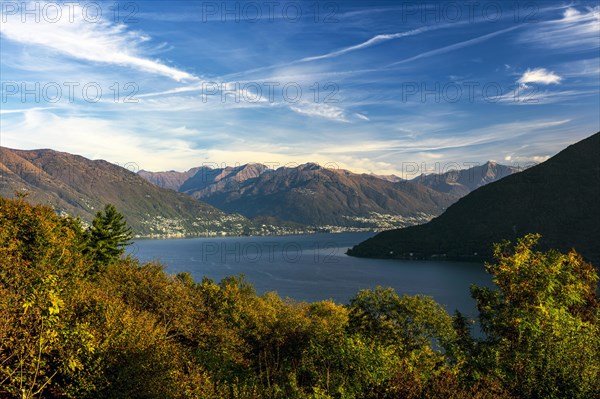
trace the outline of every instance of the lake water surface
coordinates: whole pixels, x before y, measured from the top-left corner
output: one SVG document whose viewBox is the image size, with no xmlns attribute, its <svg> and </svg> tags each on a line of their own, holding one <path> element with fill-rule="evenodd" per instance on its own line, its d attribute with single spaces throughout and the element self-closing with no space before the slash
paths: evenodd
<svg viewBox="0 0 600 399">
<path fill-rule="evenodd" d="M 347 303 L 360 289 L 373 288 L 379 285 L 393 287 L 398 294 L 422 294 L 431 296 L 440 303 L 444 304 L 450 313 L 457 309 L 474 316 L 475 305 L 469 294 L 469 285 L 474 284 L 490 286 L 492 281 L 480 263 L 433 261 L 385 260 L 348 257 L 345 252 L 348 248 L 374 235 L 374 233 L 342 233 L 293 236 L 204 238 L 149 240 L 137 240 L 129 251 L 143 261 L 158 260 L 163 262 L 168 273 L 189 272 L 197 282 L 205 276 L 218 281 L 227 276 L 244 274 L 259 293 L 275 291 L 280 295 L 298 300 L 313 301 L 332 299 L 340 303 Z"/>
</svg>

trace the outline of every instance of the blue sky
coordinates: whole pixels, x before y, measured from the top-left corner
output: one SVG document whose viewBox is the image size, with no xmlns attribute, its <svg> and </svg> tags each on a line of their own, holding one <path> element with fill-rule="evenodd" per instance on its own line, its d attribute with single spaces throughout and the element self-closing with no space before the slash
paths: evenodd
<svg viewBox="0 0 600 399">
<path fill-rule="evenodd" d="M 332 1 L 251 1 L 233 2 L 189 1 L 86 2 L 64 3 L 32 1 L 28 3 L 3 1 L 0 33 L 1 101 L 0 145 L 16 149 L 50 148 L 148 170 L 183 170 L 203 164 L 233 165 L 259 161 L 276 167 L 311 162 L 358 171 L 410 176 L 411 172 L 469 166 L 489 160 L 519 165 L 543 161 L 568 145 L 600 130 L 600 7 L 597 2 L 474 2 Z"/>
</svg>

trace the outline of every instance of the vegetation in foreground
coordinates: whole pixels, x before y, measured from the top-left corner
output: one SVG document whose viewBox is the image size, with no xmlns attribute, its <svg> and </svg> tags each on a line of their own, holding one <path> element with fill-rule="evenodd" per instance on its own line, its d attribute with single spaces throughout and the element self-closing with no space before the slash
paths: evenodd
<svg viewBox="0 0 600 399">
<path fill-rule="evenodd" d="M 250 284 L 235 276 L 216 283 L 207 279 L 195 283 L 188 274 L 167 275 L 159 263 L 140 264 L 136 259 L 122 256 L 129 234 L 118 213 L 108 206 L 87 231 L 74 219 L 58 217 L 50 208 L 0 198 L 0 398 L 407 398 L 600 398 L 600 307 L 596 292 L 598 273 L 575 252 L 535 251 L 538 235 L 526 235 L 513 246 L 506 242 L 495 247 L 496 264 L 486 265 L 498 288 L 472 288 L 485 338 L 475 339 L 471 333 L 471 322 L 458 312 L 452 316 L 430 298 L 421 296 L 398 296 L 389 288 L 360 291 L 346 307 L 329 301 L 302 303 L 285 300 L 272 293 L 257 296 Z"/>
</svg>

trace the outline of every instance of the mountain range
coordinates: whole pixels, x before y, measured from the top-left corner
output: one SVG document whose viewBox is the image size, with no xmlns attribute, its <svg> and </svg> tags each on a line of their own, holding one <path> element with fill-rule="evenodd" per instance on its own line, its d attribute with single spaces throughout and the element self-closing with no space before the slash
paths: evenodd
<svg viewBox="0 0 600 399">
<path fill-rule="evenodd" d="M 514 169 L 490 163 L 462 171 L 451 171 L 441 175 L 427 175 L 408 181 L 393 175 L 381 176 L 354 173 L 341 169 L 325 168 L 313 163 L 275 169 L 257 163 L 225 168 L 196 167 L 184 172 L 134 172 L 102 160 L 90 160 L 80 156 L 51 150 L 17 150 L 0 147 L 0 195 L 10 198 L 25 192 L 29 202 L 51 205 L 58 213 L 80 217 L 87 224 L 106 203 L 112 203 L 124 214 L 138 236 L 175 236 L 225 234 L 286 234 L 312 231 L 382 230 L 425 223 L 438 215 L 471 189 L 513 173 Z"/>
<path fill-rule="evenodd" d="M 543 248 L 555 248 L 562 251 L 567 251 L 573 248 L 597 265 L 600 264 L 600 132 L 565 149 L 545 162 L 477 189 L 467 195 L 451 206 L 440 216 L 426 224 L 383 232 L 349 250 L 348 254 L 353 256 L 385 258 L 427 258 L 468 259 L 479 260 L 492 258 L 492 243 L 515 239 L 529 233 L 540 233 L 542 237 L 541 244 Z"/>
<path fill-rule="evenodd" d="M 489 163 L 462 171 L 450 171 L 441 175 L 427 175 L 408 181 L 393 175 L 385 176 L 353 173 L 343 169 L 325 168 L 313 163 L 309 163 L 295 167 L 282 167 L 274 170 L 260 164 L 250 164 L 233 167 L 220 168 L 198 167 L 185 172 L 157 172 L 139 171 L 140 176 L 161 187 L 175 189 L 192 197 L 206 202 L 222 210 L 241 214 L 249 218 L 260 217 L 272 217 L 282 220 L 316 226 L 335 226 L 378 229 L 407 226 L 424 223 L 443 212 L 447 207 L 473 189 L 513 173 L 517 169 Z"/>
</svg>

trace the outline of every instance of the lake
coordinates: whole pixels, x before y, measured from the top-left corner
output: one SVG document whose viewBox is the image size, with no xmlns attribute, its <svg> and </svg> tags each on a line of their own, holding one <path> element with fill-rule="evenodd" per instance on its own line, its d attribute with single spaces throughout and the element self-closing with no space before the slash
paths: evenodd
<svg viewBox="0 0 600 399">
<path fill-rule="evenodd" d="M 475 305 L 469 294 L 469 286 L 473 284 L 491 286 L 491 277 L 485 272 L 482 264 L 462 262 L 435 261 L 385 260 L 348 257 L 345 252 L 348 248 L 374 235 L 374 233 L 340 233 L 288 236 L 201 238 L 148 240 L 138 240 L 128 250 L 142 261 L 157 260 L 164 264 L 168 273 L 189 272 L 197 282 L 205 276 L 217 281 L 227 276 L 243 274 L 252 283 L 259 294 L 274 290 L 281 296 L 306 301 L 332 299 L 339 303 L 347 303 L 360 289 L 373 288 L 379 285 L 393 287 L 398 294 L 428 294 L 452 312 L 457 308 L 471 316 L 475 316 Z"/>
</svg>

